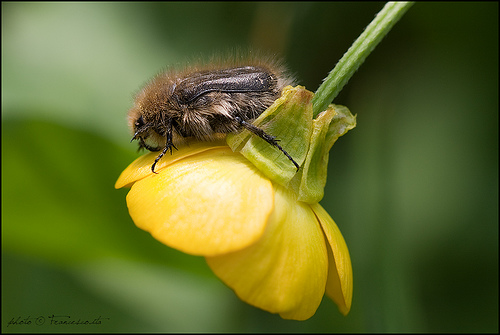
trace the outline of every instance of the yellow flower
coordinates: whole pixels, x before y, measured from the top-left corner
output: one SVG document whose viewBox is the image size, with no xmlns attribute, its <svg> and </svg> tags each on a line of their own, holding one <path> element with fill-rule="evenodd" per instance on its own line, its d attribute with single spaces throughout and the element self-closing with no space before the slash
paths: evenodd
<svg viewBox="0 0 500 335">
<path fill-rule="evenodd" d="M 319 204 L 311 205 L 296 201 L 294 194 L 283 187 L 273 183 L 240 154 L 232 152 L 227 146 L 215 146 L 211 143 L 198 142 L 182 148 L 172 156 L 165 156 L 156 166 L 157 175 L 151 172 L 151 166 L 158 154 L 152 153 L 144 155 L 131 164 L 121 175 L 116 184 L 116 188 L 132 186 L 126 198 L 130 214 L 138 227 L 147 231 L 164 244 L 190 254 L 205 256 L 210 267 L 243 301 L 273 313 L 279 313 L 283 318 L 303 320 L 312 316 L 318 307 L 325 292 L 335 301 L 343 314 L 347 314 L 351 306 L 352 284 L 352 271 L 347 247 L 335 223 Z"/>
<path fill-rule="evenodd" d="M 332 110 L 328 120 L 315 128 L 313 121 L 306 135 L 310 138 L 316 138 L 304 153 L 300 163 L 302 171 L 285 179 L 274 168 L 258 167 L 245 156 L 245 140 L 237 142 L 241 152 L 232 151 L 225 142 L 193 142 L 181 147 L 172 155 L 165 155 L 156 165 L 154 174 L 150 169 L 158 153 L 150 153 L 140 157 L 124 170 L 116 183 L 115 188 L 132 187 L 126 198 L 129 212 L 136 225 L 166 245 L 189 254 L 203 256 L 215 274 L 245 302 L 288 319 L 305 320 L 314 315 L 325 293 L 333 300 L 344 315 L 350 311 L 352 295 L 352 270 L 348 249 L 336 224 L 318 202 L 322 195 L 323 181 L 312 183 L 326 166 L 328 151 L 335 140 L 349 129 L 334 130 L 329 124 L 336 114 Z M 330 147 L 326 150 L 318 141 Z"/>
</svg>

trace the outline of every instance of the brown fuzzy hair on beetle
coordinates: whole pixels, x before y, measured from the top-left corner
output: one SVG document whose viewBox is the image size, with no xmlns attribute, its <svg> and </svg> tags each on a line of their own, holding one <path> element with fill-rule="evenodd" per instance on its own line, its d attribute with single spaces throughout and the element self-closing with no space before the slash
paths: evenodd
<svg viewBox="0 0 500 335">
<path fill-rule="evenodd" d="M 235 132 L 245 128 L 282 151 L 298 169 L 298 165 L 288 153 L 278 144 L 277 139 L 250 123 L 278 99 L 285 86 L 294 84 L 294 80 L 280 62 L 270 58 L 255 58 L 245 59 L 235 56 L 223 61 L 219 58 L 205 64 L 186 67 L 180 70 L 174 69 L 160 73 L 150 80 L 136 96 L 134 105 L 128 114 L 128 122 L 133 134 L 132 140 L 139 140 L 139 148 L 145 148 L 151 151 L 161 151 L 151 168 L 153 172 L 156 164 L 168 150 L 172 155 L 172 148 L 176 148 L 173 142 L 188 137 L 193 137 L 199 140 L 209 141 L 218 138 L 223 134 Z"/>
</svg>

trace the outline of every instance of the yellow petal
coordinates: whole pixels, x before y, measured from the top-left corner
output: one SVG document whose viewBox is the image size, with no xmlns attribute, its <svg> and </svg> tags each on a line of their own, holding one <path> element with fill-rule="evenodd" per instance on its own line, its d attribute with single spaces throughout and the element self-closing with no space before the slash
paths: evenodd
<svg viewBox="0 0 500 335">
<path fill-rule="evenodd" d="M 148 176 L 153 174 L 151 167 L 158 156 L 160 152 L 150 152 L 139 157 L 128 166 L 121 174 L 115 184 L 115 188 L 130 187 L 135 182 Z M 155 167 L 155 172 L 159 172 L 163 168 L 179 160 L 204 151 L 227 146 L 223 141 L 206 142 L 200 141 L 195 141 L 183 144 L 178 146 L 178 150 L 174 149 L 172 155 L 168 152 L 159 160 Z"/>
<path fill-rule="evenodd" d="M 272 313 L 278 313 L 285 319 L 305 320 L 312 316 L 318 307 L 323 297 L 327 278 L 328 259 L 324 236 L 317 220 L 309 205 L 296 202 L 292 194 L 281 187 L 275 185 L 275 208 L 269 220 L 265 233 L 257 243 L 245 249 L 230 254 L 213 257 L 207 257 L 207 263 L 221 280 L 234 290 L 241 300 Z"/>
<path fill-rule="evenodd" d="M 264 232 L 266 223 L 273 207 L 273 193 L 272 184 L 251 164 L 240 153 L 234 153 L 227 147 L 205 151 L 180 160 L 161 169 L 158 174 L 151 174 L 133 184 L 127 196 L 127 203 L 131 217 L 138 227 L 151 233 L 156 239 L 169 246 L 190 254 L 208 256 L 216 255 L 241 249 L 257 241 Z"/>
<path fill-rule="evenodd" d="M 353 283 L 353 276 L 351 262 L 347 246 L 339 229 L 328 213 L 324 210 L 322 206 L 317 203 L 311 206 L 318 218 L 328 241 L 329 266 L 328 273 L 328 279 L 326 289 L 326 293 L 337 305 L 342 314 L 347 315 L 350 310 L 352 301 Z"/>
</svg>

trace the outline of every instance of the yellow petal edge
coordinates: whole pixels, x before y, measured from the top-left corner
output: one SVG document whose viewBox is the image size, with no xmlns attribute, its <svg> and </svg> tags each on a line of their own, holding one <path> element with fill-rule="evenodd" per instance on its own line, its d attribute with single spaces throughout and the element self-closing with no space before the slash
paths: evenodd
<svg viewBox="0 0 500 335">
<path fill-rule="evenodd" d="M 311 206 L 320 222 L 328 242 L 329 265 L 328 274 L 328 279 L 326 287 L 326 293 L 337 305 L 340 311 L 343 315 L 347 315 L 351 308 L 353 288 L 353 275 L 351 262 L 348 249 L 344 239 L 338 227 L 328 213 L 324 210 L 322 206 L 318 204 L 311 205 Z"/>
<path fill-rule="evenodd" d="M 197 141 L 182 143 L 184 144 L 178 146 L 179 150 L 173 150 L 173 153 L 167 152 L 158 162 L 155 167 L 155 172 L 158 172 L 162 169 L 182 159 L 201 152 L 227 146 L 227 144 L 222 140 L 210 142 Z M 153 174 L 151 167 L 158 156 L 160 152 L 150 152 L 139 157 L 130 164 L 121 174 L 115 184 L 115 188 L 130 187 L 136 181 Z"/>
</svg>

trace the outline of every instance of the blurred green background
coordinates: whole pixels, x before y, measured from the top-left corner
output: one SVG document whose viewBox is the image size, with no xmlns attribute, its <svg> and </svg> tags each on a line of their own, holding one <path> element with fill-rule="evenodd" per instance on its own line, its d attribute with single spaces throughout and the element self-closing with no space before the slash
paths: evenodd
<svg viewBox="0 0 500 335">
<path fill-rule="evenodd" d="M 222 50 L 248 47 L 281 54 L 302 84 L 313 92 L 384 3 L 282 3 L 2 3 L 2 332 L 178 332 L 182 331 L 229 332 L 498 332 L 498 3 L 416 3 L 365 62 L 334 102 L 348 106 L 358 117 L 358 126 L 338 141 L 331 151 L 327 190 L 322 203 L 340 227 L 350 249 L 354 272 L 354 295 L 351 313 L 344 318 L 326 297 L 313 318 L 302 322 L 284 320 L 243 303 L 211 273 L 203 258 L 188 256 L 164 246 L 133 225 L 125 206 L 126 189 L 114 190 L 114 183 L 122 170 L 138 155 L 127 128 L 126 113 L 139 86 L 166 66 Z M 67 315 L 73 320 L 101 320 L 95 325 L 53 325 L 51 320 L 63 321 Z"/>
</svg>

